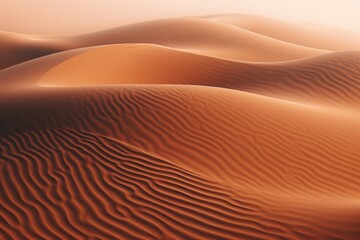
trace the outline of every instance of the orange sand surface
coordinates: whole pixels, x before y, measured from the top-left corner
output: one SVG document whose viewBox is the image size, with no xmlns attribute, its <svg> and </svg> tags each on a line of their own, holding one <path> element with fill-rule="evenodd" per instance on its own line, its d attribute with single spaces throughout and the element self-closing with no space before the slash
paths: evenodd
<svg viewBox="0 0 360 240">
<path fill-rule="evenodd" d="M 60 36 L 34 36 L 0 31 L 0 221 L 0 239 L 360 239 L 360 51 L 359 42 L 355 37 L 316 26 L 294 24 L 255 15 L 231 14 L 157 20 L 139 23 L 88 34 Z"/>
</svg>

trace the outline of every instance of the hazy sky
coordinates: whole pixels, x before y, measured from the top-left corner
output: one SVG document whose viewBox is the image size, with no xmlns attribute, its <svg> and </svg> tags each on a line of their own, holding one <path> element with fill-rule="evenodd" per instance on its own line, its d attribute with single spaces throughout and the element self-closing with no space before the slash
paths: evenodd
<svg viewBox="0 0 360 240">
<path fill-rule="evenodd" d="M 157 18 L 197 15 L 203 15 L 217 13 L 250 13 L 269 16 L 287 20 L 306 22 L 334 26 L 360 32 L 360 0 L 0 0 L 0 30 L 18 32 L 38 34 L 57 34 L 87 32 L 113 27 L 139 21 Z"/>
</svg>

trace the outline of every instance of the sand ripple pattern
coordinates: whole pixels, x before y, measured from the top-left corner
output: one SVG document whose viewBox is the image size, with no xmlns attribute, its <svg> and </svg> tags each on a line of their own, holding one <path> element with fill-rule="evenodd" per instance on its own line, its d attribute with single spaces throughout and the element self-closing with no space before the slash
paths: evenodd
<svg viewBox="0 0 360 240">
<path fill-rule="evenodd" d="M 287 222 L 280 219 L 268 218 L 273 214 L 262 209 L 266 204 L 259 205 L 254 199 L 257 195 L 241 196 L 233 193 L 226 187 L 178 167 L 166 161 L 127 145 L 105 137 L 73 130 L 63 130 L 59 129 L 8 135 L 1 138 L 1 188 L 2 203 L 0 209 L 3 222 L 0 228 L 0 236 L 4 239 L 155 239 L 261 239 L 276 238 L 299 239 L 316 236 L 320 231 L 329 230 L 320 224 L 306 226 L 289 226 Z M 344 236 L 332 230 L 333 234 L 339 239 Z M 300 221 L 297 214 L 292 221 Z M 348 231 L 348 237 L 355 233 Z"/>
</svg>

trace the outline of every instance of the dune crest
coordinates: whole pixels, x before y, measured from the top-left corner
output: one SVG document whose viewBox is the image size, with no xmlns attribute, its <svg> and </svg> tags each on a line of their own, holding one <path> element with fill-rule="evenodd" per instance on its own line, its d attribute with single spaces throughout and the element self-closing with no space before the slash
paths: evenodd
<svg viewBox="0 0 360 240">
<path fill-rule="evenodd" d="M 176 84 L 201 85 L 228 88 L 244 91 L 295 101 L 314 104 L 327 104 L 335 107 L 342 106 L 357 108 L 360 98 L 360 84 L 358 80 L 360 73 L 360 51 L 332 53 L 307 59 L 273 63 L 271 64 L 231 61 L 206 56 L 154 45 L 136 44 L 128 45 L 115 45 L 89 49 L 64 61 L 50 69 L 40 78 L 38 83 L 49 86 L 53 85 L 60 86 L 117 84 Z M 106 72 L 107 78 L 101 78 Z"/>
</svg>

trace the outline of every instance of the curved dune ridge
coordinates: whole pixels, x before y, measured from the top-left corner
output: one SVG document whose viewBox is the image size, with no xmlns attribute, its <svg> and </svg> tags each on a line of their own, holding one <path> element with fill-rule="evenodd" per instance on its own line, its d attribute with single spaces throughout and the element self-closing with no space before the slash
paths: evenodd
<svg viewBox="0 0 360 240">
<path fill-rule="evenodd" d="M 0 239 L 357 239 L 360 235 L 360 127 L 360 55 L 356 41 L 310 25 L 289 23 L 260 16 L 236 14 L 157 20 L 129 25 L 94 33 L 70 36 L 32 36 L 2 32 L 0 46 L 0 187 Z"/>
<path fill-rule="evenodd" d="M 185 49 L 189 51 L 217 57 L 227 58 L 236 60 L 257 61 L 282 61 L 318 55 L 325 53 L 327 51 L 302 46 L 272 38 L 226 24 L 206 20 L 199 18 L 181 18 L 177 19 L 165 19 L 133 24 L 103 31 L 93 33 L 69 36 L 38 36 L 24 35 L 2 32 L 1 36 L 5 41 L 0 42 L 0 49 L 4 49 L 1 53 L 2 59 L 0 63 L 0 70 L 22 62 L 57 52 L 71 49 L 111 44 L 130 43 L 145 43 L 154 44 L 181 49 Z"/>
<path fill-rule="evenodd" d="M 189 53 L 155 45 L 131 44 L 133 45 L 115 45 L 90 49 L 72 57 L 52 68 L 41 77 L 37 84 L 63 86 L 109 84 L 179 84 L 202 85 L 228 88 L 251 92 L 268 96 L 303 102 L 330 104 L 336 106 L 359 107 L 360 99 L 360 51 L 333 53 L 303 60 L 270 64 L 262 64 L 246 62 L 237 62 Z M 101 77 L 106 73 L 106 78 Z"/>
</svg>

